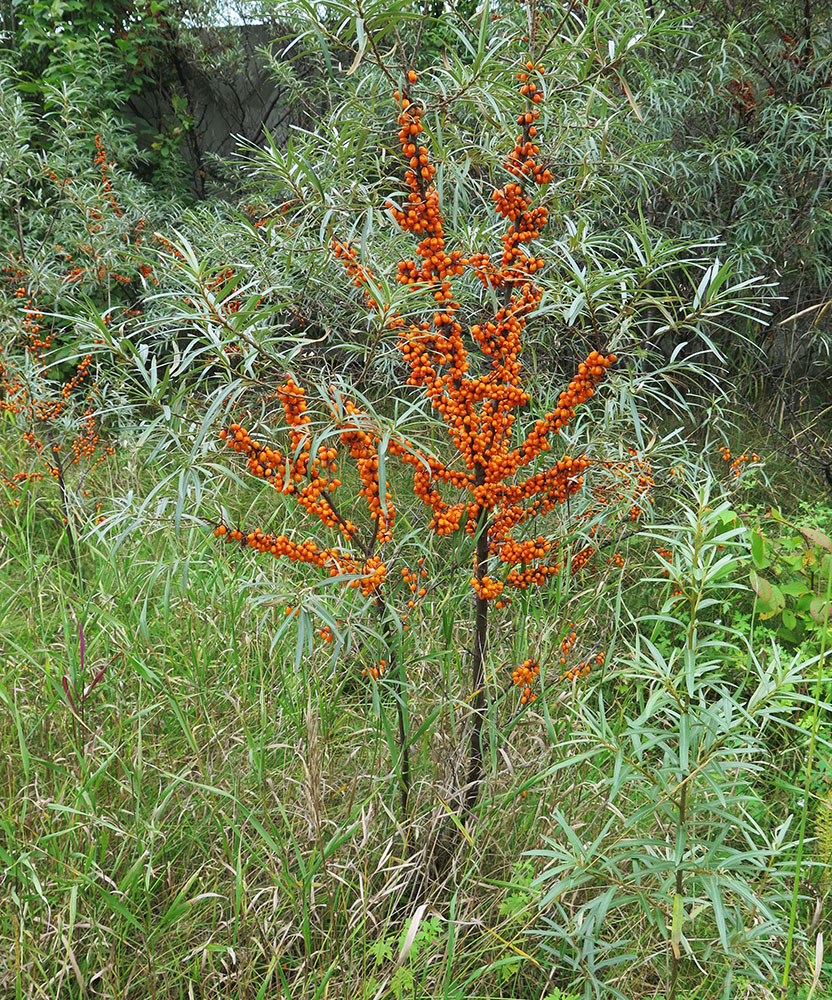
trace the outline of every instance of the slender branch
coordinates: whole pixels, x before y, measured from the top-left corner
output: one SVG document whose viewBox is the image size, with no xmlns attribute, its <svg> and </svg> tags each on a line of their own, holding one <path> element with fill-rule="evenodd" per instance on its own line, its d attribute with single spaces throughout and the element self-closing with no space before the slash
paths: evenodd
<svg viewBox="0 0 832 1000">
<path fill-rule="evenodd" d="M 377 64 L 394 88 L 397 86 L 396 81 L 391 74 L 388 69 L 378 50 L 374 36 L 370 28 L 365 24 L 365 33 L 376 60 Z M 365 16 L 364 11 L 360 2 L 358 2 L 356 7 L 357 11 L 362 18 Z M 400 53 L 404 60 L 404 51 Z"/>
<path fill-rule="evenodd" d="M 409 746 L 407 738 L 405 713 L 406 709 L 406 669 L 403 661 L 396 651 L 389 619 L 387 615 L 387 605 L 383 596 L 379 596 L 377 606 L 381 626 L 387 648 L 391 668 L 390 675 L 399 683 L 399 691 L 396 697 L 399 746 L 400 790 L 401 814 L 402 823 L 406 824 L 408 816 L 410 791 L 412 782 L 411 775 Z"/>
<path fill-rule="evenodd" d="M 679 970 L 681 963 L 681 951 L 677 952 L 678 945 L 674 943 L 671 960 L 671 978 L 668 996 L 668 1000 L 675 1000 L 677 991 Z M 688 782 L 683 780 L 678 809 L 678 827 L 681 832 L 682 844 L 684 842 L 687 807 Z M 683 905 L 679 900 L 683 898 L 684 885 L 683 880 L 683 869 L 680 861 L 676 868 L 675 879 L 674 924 L 676 920 L 676 905 Z"/>
<path fill-rule="evenodd" d="M 464 810 L 471 810 L 478 800 L 483 773 L 482 729 L 484 718 L 484 664 L 487 644 L 488 602 L 481 594 L 481 590 L 477 593 L 472 670 L 473 710 L 474 714 L 469 753 L 468 771 L 463 802 Z M 487 572 L 489 549 L 488 537 L 489 531 L 487 507 L 480 507 L 477 516 L 477 534 L 475 575 L 478 581 L 482 582 Z M 484 468 L 478 464 L 476 471 L 477 483 L 484 481 Z"/>
<path fill-rule="evenodd" d="M 57 449 L 53 446 L 52 455 L 55 465 L 59 487 L 62 513 L 68 546 L 70 564 L 73 572 L 80 585 L 83 583 L 75 544 L 75 540 L 71 522 L 71 512 L 68 499 L 68 493 L 63 468 Z"/>
</svg>

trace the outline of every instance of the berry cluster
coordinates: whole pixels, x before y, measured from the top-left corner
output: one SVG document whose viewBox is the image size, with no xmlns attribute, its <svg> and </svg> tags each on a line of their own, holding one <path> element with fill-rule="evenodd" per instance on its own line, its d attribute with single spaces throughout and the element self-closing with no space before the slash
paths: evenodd
<svg viewBox="0 0 832 1000">
<path fill-rule="evenodd" d="M 333 240 L 333 250 L 336 258 L 342 259 L 347 274 L 354 277 L 354 287 L 365 287 L 365 301 L 369 308 L 377 309 L 377 303 L 370 293 L 366 291 L 366 286 L 375 280 L 374 275 L 360 264 L 355 250 L 347 244 L 342 244 L 337 240 Z"/>
<path fill-rule="evenodd" d="M 672 562 L 673 556 L 673 552 L 666 548 L 660 546 L 655 550 L 657 555 L 666 562 Z M 669 577 L 671 571 L 667 568 L 662 569 L 662 576 Z"/>
<path fill-rule="evenodd" d="M 739 478 L 743 473 L 749 462 L 756 463 L 762 462 L 760 458 L 756 453 L 752 452 L 750 454 L 744 453 L 732 458 L 732 451 L 726 446 L 721 446 L 720 451 L 723 461 L 730 463 L 730 468 L 735 477 Z"/>
<path fill-rule="evenodd" d="M 585 676 L 590 672 L 593 661 L 598 665 L 603 665 L 605 658 L 605 654 L 601 652 L 584 660 L 573 666 L 567 666 L 569 657 L 578 639 L 575 622 L 571 624 L 569 632 L 560 643 L 561 653 L 559 660 L 561 670 L 560 681 L 573 681 Z"/>
<path fill-rule="evenodd" d="M 214 306 L 221 315 L 229 316 L 238 312 L 242 304 L 238 294 L 236 284 L 230 284 L 235 276 L 233 269 L 225 266 L 225 261 L 221 261 L 216 276 L 205 284 L 205 290 L 210 293 L 222 293 L 226 286 L 230 286 L 228 291 L 221 300 L 217 300 Z"/>
<path fill-rule="evenodd" d="M 299 543 L 283 535 L 273 535 L 256 530 L 247 533 L 220 523 L 213 534 L 273 556 L 316 566 L 331 577 L 348 576 L 348 587 L 359 588 L 366 598 L 376 593 L 386 577 L 386 564 L 375 550 L 392 539 L 395 511 L 389 491 L 379 483 L 378 437 L 352 402 L 344 399 L 330 386 L 329 410 L 340 426 L 339 448 L 322 444 L 314 452 L 305 390 L 289 376 L 277 392 L 289 432 L 289 446 L 285 454 L 257 440 L 240 424 L 232 424 L 218 435 L 231 449 L 246 456 L 250 474 L 271 483 L 277 492 L 290 497 L 327 527 L 336 530 L 345 544 L 323 548 L 310 539 Z M 339 512 L 333 496 L 341 485 L 338 460 L 340 451 L 345 452 L 354 463 L 361 485 L 359 493 L 367 505 L 372 528 L 370 539 L 361 541 L 358 526 Z"/>
<path fill-rule="evenodd" d="M 387 659 L 380 659 L 377 664 L 362 669 L 361 672 L 362 676 L 370 676 L 373 680 L 377 680 L 385 674 L 387 665 Z"/>
<path fill-rule="evenodd" d="M 653 492 L 655 484 L 650 461 L 639 456 L 633 448 L 629 449 L 631 457 L 629 469 L 633 482 L 632 503 L 629 513 L 630 520 L 635 522 L 646 516 L 647 508 L 643 505 L 646 503 L 652 505 L 654 501 Z"/>
<path fill-rule="evenodd" d="M 727 87 L 727 93 L 730 98 L 735 109 L 740 112 L 743 116 L 748 117 L 756 113 L 758 109 L 757 102 L 752 84 L 746 79 L 740 77 L 730 81 Z"/>
<path fill-rule="evenodd" d="M 532 689 L 534 684 L 538 677 L 540 672 L 540 664 L 535 659 L 527 659 L 512 672 L 512 680 L 515 686 L 521 689 L 521 694 L 520 701 L 522 705 L 536 701 L 536 695 Z"/>
<path fill-rule="evenodd" d="M 559 659 L 561 666 L 565 665 L 572 648 L 577 640 L 577 633 L 575 630 L 575 623 L 573 622 L 571 626 L 571 630 L 563 639 L 560 644 L 561 651 L 561 655 Z"/>
<path fill-rule="evenodd" d="M 402 581 L 408 586 L 412 596 L 408 603 L 408 608 L 411 609 L 415 607 L 415 597 L 424 597 L 428 590 L 423 586 L 419 585 L 420 578 L 424 578 L 428 575 L 427 571 L 423 568 L 424 558 L 420 557 L 418 561 L 419 571 L 404 566 L 401 570 Z M 406 614 L 401 617 L 406 621 L 408 616 Z"/>
<path fill-rule="evenodd" d="M 541 536 L 521 542 L 513 534 L 522 524 L 553 511 L 581 488 L 589 461 L 585 456 L 562 456 L 548 468 L 526 476 L 523 471 L 552 447 L 552 438 L 573 419 L 576 407 L 590 398 L 616 357 L 592 350 L 554 408 L 523 433 L 518 417 L 532 401 L 523 387 L 521 356 L 525 324 L 540 302 L 542 291 L 533 281 L 545 261 L 527 250 L 549 218 L 545 206 L 534 206 L 526 185 L 546 185 L 553 177 L 541 161 L 537 123 L 542 95 L 543 67 L 529 62 L 519 77 L 526 108 L 517 120 L 523 128 L 505 165 L 515 180 L 493 193 L 495 209 L 507 222 L 501 258 L 493 262 L 487 253 L 463 254 L 447 247 L 440 204 L 428 148 L 421 142 L 423 111 L 407 92 L 397 92 L 399 139 L 408 167 L 404 176 L 409 192 L 401 207 L 388 202 L 394 220 L 405 230 L 419 237 L 418 261 L 406 260 L 398 265 L 398 280 L 419 294 L 432 296 L 436 306 L 432 318 L 406 323 L 399 314 L 388 321 L 388 327 L 399 329 L 399 348 L 410 370 L 407 384 L 422 389 L 446 425 L 457 455 L 446 463 L 403 440 L 391 442 L 390 450 L 413 467 L 413 490 L 431 510 L 431 529 L 441 536 L 463 528 L 471 535 L 487 530 L 487 558 L 476 557 L 472 585 L 480 600 L 507 603 L 503 590 L 543 584 L 561 569 L 554 542 Z M 502 303 L 491 321 L 470 325 L 469 336 L 478 351 L 472 355 L 466 346 L 452 283 L 468 268 L 487 286 L 502 290 Z M 349 248 L 335 241 L 335 251 L 358 286 L 368 287 L 372 279 Z M 466 494 L 451 504 L 443 496 L 445 488 Z M 496 574 L 497 566 L 506 570 L 502 580 Z"/>
<path fill-rule="evenodd" d="M 572 574 L 579 572 L 585 568 L 591 558 L 595 553 L 596 549 L 593 545 L 577 546 L 574 552 L 573 550 L 570 567 Z"/>
<path fill-rule="evenodd" d="M 560 680 L 571 682 L 586 676 L 590 673 L 593 661 L 601 667 L 605 661 L 605 654 L 601 652 L 585 661 L 582 661 L 575 666 L 565 671 L 561 676 Z"/>
<path fill-rule="evenodd" d="M 94 139 L 96 148 L 96 154 L 94 158 L 95 164 L 99 166 L 101 175 L 103 189 L 105 193 L 106 199 L 117 217 L 121 217 L 125 214 L 120 207 L 112 190 L 112 185 L 109 174 L 110 169 L 116 164 L 109 163 L 107 153 L 105 149 L 100 135 L 95 135 Z"/>
</svg>

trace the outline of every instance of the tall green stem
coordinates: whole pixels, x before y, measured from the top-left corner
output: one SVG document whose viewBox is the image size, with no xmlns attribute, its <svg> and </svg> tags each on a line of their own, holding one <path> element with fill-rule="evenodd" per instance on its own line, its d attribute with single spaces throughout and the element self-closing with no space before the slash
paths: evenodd
<svg viewBox="0 0 832 1000">
<path fill-rule="evenodd" d="M 821 647 L 815 689 L 815 696 L 812 726 L 806 767 L 802 808 L 789 923 L 782 985 L 784 991 L 788 988 L 798 899 L 800 874 L 802 865 L 811 776 L 819 717 L 819 706 L 824 663 L 826 658 L 826 642 L 830 619 L 830 600 L 832 600 L 832 557 L 830 557 L 827 583 L 824 626 L 821 635 Z"/>
<path fill-rule="evenodd" d="M 693 790 L 693 778 L 689 768 L 688 751 L 682 751 L 682 727 L 687 725 L 692 691 L 690 685 L 682 697 L 680 721 L 680 779 L 681 785 L 678 803 L 676 849 L 678 857 L 675 875 L 675 893 L 673 913 L 671 971 L 668 1000 L 676 1000 L 682 957 L 679 945 L 684 925 L 684 856 L 687 844 L 687 826 L 690 796 Z M 684 650 L 685 670 L 694 673 L 697 647 L 698 608 L 703 596 L 704 581 L 688 594 L 689 622 L 686 630 Z M 692 558 L 692 568 L 700 569 L 703 536 L 705 530 L 700 509 L 697 521 Z"/>
</svg>

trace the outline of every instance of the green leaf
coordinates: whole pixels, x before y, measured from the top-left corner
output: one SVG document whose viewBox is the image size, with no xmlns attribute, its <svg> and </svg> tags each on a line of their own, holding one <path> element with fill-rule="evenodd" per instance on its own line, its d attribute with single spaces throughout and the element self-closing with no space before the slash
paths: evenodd
<svg viewBox="0 0 832 1000">
<path fill-rule="evenodd" d="M 765 606 L 759 612 L 759 616 L 761 620 L 766 620 L 773 617 L 782 612 L 785 607 L 785 598 L 780 588 L 775 585 L 770 584 L 771 595 L 769 601 L 765 602 Z"/>
<path fill-rule="evenodd" d="M 21 763 L 24 772 L 24 776 L 28 781 L 30 765 L 30 759 L 24 735 L 21 716 L 15 704 L 2 685 L 0 685 L 0 700 L 5 704 L 13 718 L 17 732 Z"/>
<path fill-rule="evenodd" d="M 762 577 L 753 569 L 751 569 L 749 575 L 752 588 L 760 601 L 766 605 L 770 603 L 772 596 L 772 585 L 769 581 Z"/>
<path fill-rule="evenodd" d="M 356 17 L 355 24 L 356 35 L 358 42 L 358 48 L 354 60 L 346 74 L 347 76 L 351 76 L 357 69 L 365 53 L 367 45 L 368 39 L 367 35 L 364 29 L 364 20 L 360 17 Z"/>
<path fill-rule="evenodd" d="M 717 876 L 709 876 L 705 881 L 705 888 L 711 901 L 721 944 L 727 954 L 731 951 L 724 904 L 720 885 Z"/>
<path fill-rule="evenodd" d="M 490 8 L 488 0 L 485 2 L 481 14 L 478 38 L 477 58 L 481 59 L 485 52 L 486 48 L 487 34 L 490 22 Z"/>
<path fill-rule="evenodd" d="M 684 900 L 682 894 L 676 893 L 674 897 L 671 934 L 671 944 L 675 958 L 681 958 L 681 952 L 680 945 L 685 917 L 684 904 Z"/>
<path fill-rule="evenodd" d="M 761 569 L 771 564 L 766 560 L 765 553 L 765 539 L 762 533 L 756 529 L 751 532 L 751 551 L 752 561 L 756 569 Z"/>
<path fill-rule="evenodd" d="M 392 961 L 393 957 L 393 939 L 385 937 L 380 937 L 370 944 L 368 948 L 368 953 L 376 959 L 376 966 L 380 965 L 385 961 Z"/>
</svg>

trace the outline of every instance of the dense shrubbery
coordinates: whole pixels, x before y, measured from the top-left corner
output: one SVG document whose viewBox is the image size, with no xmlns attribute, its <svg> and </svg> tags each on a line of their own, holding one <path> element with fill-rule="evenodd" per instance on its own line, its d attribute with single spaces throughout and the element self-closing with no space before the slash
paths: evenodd
<svg viewBox="0 0 832 1000">
<path fill-rule="evenodd" d="M 824 144 L 828 125 L 829 12 L 702 5 L 690 16 L 636 3 L 257 4 L 274 39 L 268 59 L 299 117 L 288 142 L 243 143 L 240 158 L 189 184 L 191 111 L 176 60 L 225 60 L 208 49 L 219 6 L 101 2 L 11 5 L 5 16 L 0 156 L 2 549 L 4 784 L 0 987 L 13 995 L 431 998 L 766 997 L 822 995 L 832 822 L 828 749 L 832 517 L 820 474 L 828 463 L 828 210 Z M 148 145 L 125 106 L 143 87 L 158 86 L 176 113 Z M 781 395 L 813 400 L 806 414 L 775 410 Z M 247 460 L 228 462 L 218 436 Z M 765 421 L 748 429 L 749 399 Z"/>
</svg>

